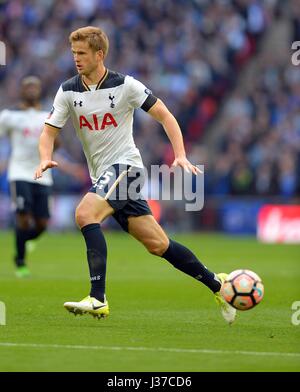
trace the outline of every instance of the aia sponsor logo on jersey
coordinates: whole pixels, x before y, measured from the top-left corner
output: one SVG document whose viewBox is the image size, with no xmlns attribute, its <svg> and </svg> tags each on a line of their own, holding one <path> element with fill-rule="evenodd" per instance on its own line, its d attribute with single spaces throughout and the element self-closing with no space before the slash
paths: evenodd
<svg viewBox="0 0 300 392">
<path fill-rule="evenodd" d="M 40 135 L 42 131 L 43 130 L 39 127 L 31 128 L 27 127 L 22 130 L 22 135 L 26 138 L 39 138 Z"/>
<path fill-rule="evenodd" d="M 83 115 L 79 115 L 79 125 L 80 129 L 82 129 L 86 128 L 91 131 L 99 131 L 104 130 L 108 126 L 112 126 L 117 127 L 117 123 L 114 117 L 111 113 L 105 113 L 103 117 L 104 118 L 98 118 L 96 114 L 95 114 L 90 118 L 91 117 L 88 118 Z"/>
</svg>

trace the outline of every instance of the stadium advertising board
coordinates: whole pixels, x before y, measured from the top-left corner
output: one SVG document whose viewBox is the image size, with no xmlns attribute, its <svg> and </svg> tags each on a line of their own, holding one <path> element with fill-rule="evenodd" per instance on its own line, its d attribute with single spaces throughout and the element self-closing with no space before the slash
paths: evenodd
<svg viewBox="0 0 300 392">
<path fill-rule="evenodd" d="M 300 205 L 265 205 L 259 210 L 257 225 L 257 236 L 260 241 L 268 243 L 300 243 Z"/>
</svg>

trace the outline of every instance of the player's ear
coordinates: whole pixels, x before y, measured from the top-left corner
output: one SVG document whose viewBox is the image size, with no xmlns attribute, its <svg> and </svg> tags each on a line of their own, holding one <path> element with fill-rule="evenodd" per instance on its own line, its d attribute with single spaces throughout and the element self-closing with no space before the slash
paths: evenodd
<svg viewBox="0 0 300 392">
<path fill-rule="evenodd" d="M 102 50 L 101 49 L 96 52 L 96 53 L 99 59 L 99 60 L 104 61 L 104 54 Z"/>
</svg>

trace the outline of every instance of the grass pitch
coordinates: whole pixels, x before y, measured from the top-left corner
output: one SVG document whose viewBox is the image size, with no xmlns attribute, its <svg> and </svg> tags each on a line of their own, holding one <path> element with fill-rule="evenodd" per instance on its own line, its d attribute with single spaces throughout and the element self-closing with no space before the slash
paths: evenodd
<svg viewBox="0 0 300 392">
<path fill-rule="evenodd" d="M 292 324 L 292 303 L 300 299 L 300 246 L 258 244 L 254 238 L 241 238 L 202 234 L 180 235 L 173 237 L 191 248 L 209 269 L 218 272 L 228 272 L 240 268 L 252 269 L 262 277 L 265 287 L 265 297 L 260 305 L 251 310 L 239 313 L 235 324 L 231 327 L 225 324 L 209 290 L 203 285 L 173 268 L 167 261 L 148 254 L 141 245 L 124 233 L 106 233 L 108 246 L 107 293 L 111 311 L 110 317 L 99 321 L 89 316 L 75 317 L 64 310 L 63 302 L 73 300 L 81 300 L 90 291 L 84 243 L 79 233 L 46 234 L 38 243 L 37 249 L 29 255 L 29 265 L 33 276 L 25 280 L 15 279 L 12 261 L 13 249 L 13 237 L 11 233 L 0 233 L 0 300 L 7 305 L 7 326 L 0 326 L 0 371 L 178 371 L 300 371 L 300 327 Z"/>
</svg>

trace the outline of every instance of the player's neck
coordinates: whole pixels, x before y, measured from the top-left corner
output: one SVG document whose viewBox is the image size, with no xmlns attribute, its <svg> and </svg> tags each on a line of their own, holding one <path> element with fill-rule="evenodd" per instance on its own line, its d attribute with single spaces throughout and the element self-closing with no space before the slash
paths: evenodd
<svg viewBox="0 0 300 392">
<path fill-rule="evenodd" d="M 82 75 L 82 78 L 84 82 L 88 85 L 93 85 L 98 83 L 104 76 L 106 72 L 106 68 L 103 64 L 100 66 L 94 71 L 87 75 Z"/>
</svg>

